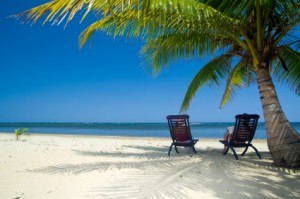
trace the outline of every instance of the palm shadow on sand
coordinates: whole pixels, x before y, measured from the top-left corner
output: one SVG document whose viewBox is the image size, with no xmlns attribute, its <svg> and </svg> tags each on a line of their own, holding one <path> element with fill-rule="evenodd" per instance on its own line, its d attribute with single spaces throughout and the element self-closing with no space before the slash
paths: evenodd
<svg viewBox="0 0 300 199">
<path fill-rule="evenodd" d="M 167 155 L 168 146 L 123 146 L 123 151 L 116 151 L 112 152 L 104 151 L 87 151 L 77 150 L 73 151 L 76 155 L 83 156 L 105 157 L 105 161 L 97 161 L 88 163 L 55 165 L 36 169 L 29 171 L 51 175 L 79 175 L 91 172 L 103 172 L 111 170 L 125 173 L 115 178 L 106 179 L 107 184 L 97 187 L 92 187 L 86 194 L 93 197 L 106 198 L 188 198 L 192 192 L 197 195 L 205 194 L 217 198 L 249 198 L 296 198 L 300 196 L 300 188 L 295 190 L 291 184 L 300 184 L 300 179 L 299 170 L 294 170 L 280 168 L 273 166 L 269 152 L 261 152 L 263 159 L 259 160 L 254 152 L 249 152 L 238 161 L 234 159 L 233 155 L 229 153 L 224 157 L 220 150 L 212 148 L 202 149 L 197 149 L 197 153 L 193 157 L 189 157 L 189 149 L 180 149 L 179 155 L 173 151 L 170 158 Z M 126 151 L 132 149 L 136 149 L 136 153 Z M 291 175 L 291 173 L 296 173 L 296 175 Z"/>
</svg>

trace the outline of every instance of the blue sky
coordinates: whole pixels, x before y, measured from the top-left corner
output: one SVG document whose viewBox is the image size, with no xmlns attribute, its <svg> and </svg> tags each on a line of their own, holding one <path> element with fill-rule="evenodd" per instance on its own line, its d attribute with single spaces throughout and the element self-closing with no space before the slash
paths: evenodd
<svg viewBox="0 0 300 199">
<path fill-rule="evenodd" d="M 1 2 L 0 13 L 0 41 L 1 45 L 0 52 L 0 94 L 0 122 L 165 122 L 167 114 L 178 114 L 180 106 L 189 83 L 195 74 L 210 57 L 187 60 L 182 60 L 172 63 L 157 76 L 152 76 L 150 66 L 143 64 L 139 52 L 143 42 L 135 39 L 111 38 L 100 32 L 95 33 L 92 45 L 88 44 L 79 50 L 78 39 L 79 34 L 91 21 L 87 20 L 80 24 L 75 18 L 64 30 L 63 25 L 53 27 L 49 24 L 43 26 L 39 23 L 35 25 L 23 24 L 13 19 L 6 17 L 12 14 L 19 13 L 46 0 L 24 1 L 16 1 L 5 0 Z M 191 117 L 191 121 L 207 122 L 212 121 L 233 121 L 236 114 L 243 113 L 256 113 L 260 115 L 263 122 L 263 115 L 258 93 L 256 86 L 240 90 L 232 101 L 222 109 L 218 108 L 224 89 L 224 85 L 219 87 L 205 87 L 200 89 L 187 112 Z M 300 121 L 299 114 L 300 110 L 299 106 L 300 98 L 293 93 L 288 87 L 276 84 L 277 91 L 284 110 L 290 121 Z"/>
</svg>

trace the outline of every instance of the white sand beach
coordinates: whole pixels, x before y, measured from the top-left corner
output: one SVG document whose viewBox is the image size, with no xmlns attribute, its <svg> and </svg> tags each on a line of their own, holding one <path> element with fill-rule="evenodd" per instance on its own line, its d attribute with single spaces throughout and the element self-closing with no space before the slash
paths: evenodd
<svg viewBox="0 0 300 199">
<path fill-rule="evenodd" d="M 193 157 L 189 157 L 189 149 L 179 148 L 181 153 L 177 154 L 173 149 L 169 158 L 166 154 L 172 139 L 160 138 L 112 137 L 88 136 L 47 135 L 22 135 L 21 140 L 16 142 L 14 134 L 0 133 L 0 199 L 53 199 L 110 198 L 229 198 L 234 199 L 247 198 L 251 199 L 264 198 L 300 198 L 300 172 L 296 170 L 280 168 L 273 166 L 265 140 L 256 140 L 252 142 L 262 154 L 263 159 L 259 160 L 252 149 L 237 162 L 231 153 L 223 157 L 221 151 L 223 146 L 216 139 L 200 139 L 196 146 L 197 153 Z"/>
</svg>

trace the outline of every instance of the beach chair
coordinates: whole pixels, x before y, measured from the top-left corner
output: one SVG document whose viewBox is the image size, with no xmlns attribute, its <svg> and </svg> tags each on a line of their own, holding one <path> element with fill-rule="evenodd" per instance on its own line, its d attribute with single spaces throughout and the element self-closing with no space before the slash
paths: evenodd
<svg viewBox="0 0 300 199">
<path fill-rule="evenodd" d="M 189 121 L 189 116 L 187 115 L 168 115 L 167 118 L 170 132 L 172 140 L 171 146 L 169 148 L 168 155 L 169 157 L 173 146 L 174 146 L 176 152 L 179 153 L 177 147 L 191 147 L 191 157 L 196 151 L 194 146 L 198 141 L 198 139 L 193 139 L 191 133 Z"/>
<path fill-rule="evenodd" d="M 255 151 L 260 160 L 261 156 L 259 152 L 251 143 L 255 133 L 259 117 L 259 115 L 255 114 L 240 114 L 235 116 L 236 119 L 234 128 L 233 132 L 229 141 L 225 140 L 220 140 L 221 143 L 225 145 L 224 152 L 223 150 L 223 155 L 226 155 L 230 147 L 231 151 L 232 150 L 236 160 L 238 160 L 239 159 L 237 154 L 234 148 L 245 148 L 245 149 L 241 155 L 245 155 L 249 147 L 252 147 Z"/>
</svg>

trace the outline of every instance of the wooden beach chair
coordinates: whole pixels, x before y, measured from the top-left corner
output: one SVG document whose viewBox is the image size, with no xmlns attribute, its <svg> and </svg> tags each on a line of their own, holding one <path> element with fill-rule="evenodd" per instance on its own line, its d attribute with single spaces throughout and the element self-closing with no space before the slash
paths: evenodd
<svg viewBox="0 0 300 199">
<path fill-rule="evenodd" d="M 240 114 L 235 116 L 236 119 L 234 128 L 233 132 L 229 141 L 225 140 L 220 140 L 221 143 L 225 145 L 225 148 L 222 155 L 226 155 L 230 147 L 231 151 L 232 150 L 236 160 L 238 160 L 239 159 L 236 152 L 234 148 L 245 148 L 245 149 L 241 155 L 245 155 L 249 147 L 252 147 L 255 151 L 260 160 L 261 156 L 259 152 L 251 143 L 255 133 L 259 117 L 259 115 L 255 114 Z"/>
<path fill-rule="evenodd" d="M 183 147 L 191 147 L 191 157 L 196 151 L 194 146 L 198 141 L 198 139 L 193 139 L 191 133 L 189 121 L 189 116 L 187 115 L 168 115 L 167 118 L 170 132 L 172 140 L 172 142 L 168 152 L 168 156 L 169 156 L 173 146 L 174 146 L 176 152 L 179 153 L 178 149 L 177 148 L 178 146 Z"/>
</svg>

